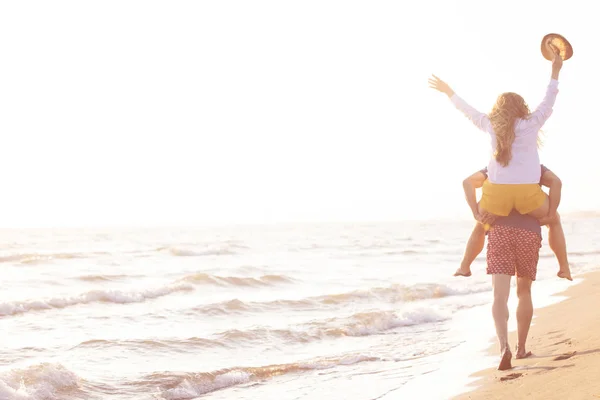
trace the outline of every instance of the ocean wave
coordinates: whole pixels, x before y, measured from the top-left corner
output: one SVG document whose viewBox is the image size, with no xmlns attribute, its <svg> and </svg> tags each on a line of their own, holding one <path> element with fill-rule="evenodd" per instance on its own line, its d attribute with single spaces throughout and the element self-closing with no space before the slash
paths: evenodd
<svg viewBox="0 0 600 400">
<path fill-rule="evenodd" d="M 187 352 L 193 348 L 206 348 L 227 347 L 228 345 L 218 340 L 194 337 L 183 339 L 143 339 L 115 340 L 94 339 L 83 342 L 72 348 L 74 349 L 81 348 L 89 349 L 93 348 L 98 349 L 102 349 L 120 347 L 131 349 L 145 349 L 152 350 L 160 348 L 177 351 Z"/>
<path fill-rule="evenodd" d="M 153 350 L 160 349 L 176 352 L 189 352 L 191 348 L 203 349 L 216 348 L 224 348 L 233 349 L 248 346 L 262 345 L 275 342 L 282 344 L 305 344 L 322 340 L 349 337 L 358 337 L 382 334 L 399 328 L 443 321 L 449 317 L 430 309 L 417 309 L 400 314 L 390 311 L 370 311 L 358 313 L 345 317 L 328 318 L 279 329 L 273 329 L 266 327 L 261 327 L 244 330 L 232 329 L 217 333 L 207 338 L 192 337 L 188 338 L 158 338 L 122 340 L 114 339 L 96 339 L 83 342 L 72 348 L 95 349 L 125 348 L 129 350 Z"/>
<path fill-rule="evenodd" d="M 24 369 L 14 369 L 4 373 L 0 374 L 0 399 L 5 400 L 57 400 L 64 399 L 67 395 L 80 390 L 80 381 L 79 377 L 59 364 L 54 364 L 44 363 L 31 366 Z"/>
<path fill-rule="evenodd" d="M 264 273 L 270 270 L 271 269 L 267 266 L 251 265 L 242 265 L 236 268 L 236 270 L 240 272 L 247 273 Z"/>
<path fill-rule="evenodd" d="M 595 255 L 599 255 L 600 251 L 596 250 L 592 250 L 594 251 L 580 251 L 568 252 L 568 256 L 574 256 L 579 257 Z M 544 259 L 548 258 L 553 258 L 555 257 L 554 253 L 541 253 L 539 257 Z"/>
<path fill-rule="evenodd" d="M 478 286 L 461 289 L 452 288 L 446 285 L 432 284 L 421 284 L 410 286 L 395 284 L 387 287 L 377 287 L 367 290 L 359 290 L 343 293 L 318 296 L 295 300 L 277 300 L 265 302 L 244 302 L 238 299 L 234 299 L 218 303 L 199 306 L 192 309 L 193 312 L 210 315 L 222 315 L 249 312 L 259 312 L 290 309 L 301 310 L 323 309 L 325 307 L 332 307 L 359 302 L 379 302 L 391 304 L 411 302 L 430 299 L 473 294 L 484 292 L 490 290 L 488 286 Z"/>
<path fill-rule="evenodd" d="M 396 303 L 407 302 L 452 296 L 465 295 L 484 292 L 490 290 L 488 286 L 479 286 L 463 288 L 453 288 L 443 284 L 427 283 L 409 285 L 395 284 L 385 287 L 377 287 L 366 290 L 357 290 L 344 293 L 321 296 L 316 298 L 322 303 L 327 304 L 339 304 L 362 299 L 382 301 L 388 303 Z"/>
<path fill-rule="evenodd" d="M 130 278 L 135 276 L 127 275 L 86 275 L 84 276 L 80 276 L 76 278 L 76 279 L 89 282 L 107 282 L 116 281 L 125 278 Z"/>
<path fill-rule="evenodd" d="M 412 249 L 405 249 L 403 250 L 391 250 L 383 252 L 383 254 L 388 255 L 400 255 L 398 254 L 405 255 L 412 255 L 424 253 L 427 251 L 423 251 Z"/>
<path fill-rule="evenodd" d="M 448 317 L 428 309 L 419 309 L 398 315 L 391 311 L 373 311 L 357 313 L 347 317 L 319 320 L 301 325 L 294 329 L 280 329 L 258 328 L 246 330 L 229 330 L 216 334 L 219 341 L 225 345 L 248 343 L 263 343 L 275 340 L 290 344 L 306 343 L 329 338 L 366 336 L 383 333 L 397 328 L 447 320 Z"/>
<path fill-rule="evenodd" d="M 238 254 L 240 250 L 248 249 L 247 246 L 231 242 L 232 243 L 227 242 L 219 245 L 200 250 L 191 249 L 179 246 L 173 246 L 161 247 L 155 250 L 161 252 L 166 252 L 174 256 L 183 257 L 192 257 L 211 256 L 234 255 Z"/>
<path fill-rule="evenodd" d="M 282 275 L 265 275 L 258 277 L 241 277 L 231 276 L 229 277 L 212 275 L 204 273 L 198 273 L 190 275 L 181 278 L 181 281 L 197 284 L 211 284 L 223 286 L 229 285 L 232 286 L 267 286 L 280 283 L 289 283 L 294 281 L 290 278 Z"/>
<path fill-rule="evenodd" d="M 379 360 L 378 357 L 361 354 L 351 354 L 343 356 L 313 359 L 308 361 L 283 364 L 270 365 L 255 367 L 237 367 L 208 372 L 192 373 L 160 372 L 152 374 L 137 382 L 130 383 L 131 385 L 150 389 L 159 388 L 161 397 L 166 400 L 180 400 L 193 399 L 208 393 L 238 385 L 256 381 L 263 381 L 273 377 L 315 370 L 329 369 L 335 367 Z"/>
<path fill-rule="evenodd" d="M 0 263 L 10 263 L 31 264 L 50 261 L 64 259 L 62 260 L 85 258 L 89 255 L 82 253 L 15 253 L 17 254 L 12 254 L 0 256 Z"/>
<path fill-rule="evenodd" d="M 133 292 L 127 292 L 116 290 L 94 290 L 74 297 L 54 298 L 46 300 L 30 301 L 19 301 L 0 303 L 0 316 L 4 316 L 21 314 L 33 311 L 38 311 L 52 309 L 60 309 L 72 306 L 99 302 L 120 304 L 139 303 L 152 299 L 165 296 L 177 292 L 194 290 L 191 285 L 179 284 Z"/>
<path fill-rule="evenodd" d="M 202 256 L 219 255 L 233 255 L 237 253 L 231 249 L 227 248 L 219 248 L 201 251 L 196 251 L 174 247 L 168 249 L 170 253 L 175 256 L 188 257 Z"/>
<path fill-rule="evenodd" d="M 15 301 L 0 303 L 0 317 L 10 315 L 22 314 L 27 312 L 54 309 L 60 309 L 76 305 L 94 303 L 98 302 L 123 304 L 134 303 L 140 303 L 152 299 L 183 291 L 190 291 L 194 290 L 193 284 L 211 284 L 221 286 L 235 286 L 248 287 L 271 286 L 276 284 L 294 282 L 291 278 L 280 275 L 265 275 L 258 277 L 225 277 L 199 273 L 197 274 L 189 275 L 169 285 L 152 289 L 137 291 L 107 290 L 93 290 L 74 297 L 60 297 L 42 300 Z M 76 278 L 85 281 L 111 281 L 127 276 L 125 275 L 90 275 Z"/>
<path fill-rule="evenodd" d="M 324 244 L 320 242 L 293 246 L 289 246 L 288 250 L 293 251 L 327 250 L 332 250 L 332 249 L 344 251 L 369 250 L 386 250 L 384 249 L 396 250 L 401 246 L 406 245 L 406 242 L 411 242 L 414 240 L 411 236 L 402 238 L 374 240 L 354 239 L 346 238 L 350 240 L 334 244 Z"/>
</svg>

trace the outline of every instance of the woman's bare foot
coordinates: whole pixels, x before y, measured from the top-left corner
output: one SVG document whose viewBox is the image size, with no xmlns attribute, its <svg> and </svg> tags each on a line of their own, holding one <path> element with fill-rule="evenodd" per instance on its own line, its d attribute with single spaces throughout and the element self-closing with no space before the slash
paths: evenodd
<svg viewBox="0 0 600 400">
<path fill-rule="evenodd" d="M 511 361 L 512 357 L 512 354 L 507 345 L 502 354 L 501 360 L 499 364 L 497 369 L 501 371 L 512 369 L 512 365 Z"/>
<path fill-rule="evenodd" d="M 518 345 L 516 348 L 516 353 L 515 358 L 518 359 L 522 359 L 527 358 L 533 355 L 531 351 L 527 351 L 523 348 L 522 350 Z"/>
<path fill-rule="evenodd" d="M 561 266 L 557 275 L 560 278 L 567 279 L 570 281 L 574 280 L 572 279 L 569 265 L 567 265 L 564 267 Z"/>
<path fill-rule="evenodd" d="M 469 277 L 471 276 L 471 272 L 470 267 L 462 267 L 458 268 L 454 274 L 454 276 L 458 276 Z"/>
</svg>

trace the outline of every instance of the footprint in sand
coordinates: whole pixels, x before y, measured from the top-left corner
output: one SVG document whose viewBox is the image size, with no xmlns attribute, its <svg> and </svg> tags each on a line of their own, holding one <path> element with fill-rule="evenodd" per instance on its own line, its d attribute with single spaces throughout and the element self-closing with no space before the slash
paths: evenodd
<svg viewBox="0 0 600 400">
<path fill-rule="evenodd" d="M 552 345 L 566 344 L 570 344 L 568 345 L 572 344 L 571 339 L 565 339 L 563 340 L 555 343 Z"/>
<path fill-rule="evenodd" d="M 576 351 L 572 352 L 571 352 L 563 354 L 552 359 L 555 361 L 564 360 L 568 359 L 572 357 L 576 354 Z"/>
<path fill-rule="evenodd" d="M 500 378 L 500 381 L 503 381 L 512 380 L 520 377 L 524 374 L 520 373 L 512 373 L 510 374 L 509 374 Z"/>
</svg>

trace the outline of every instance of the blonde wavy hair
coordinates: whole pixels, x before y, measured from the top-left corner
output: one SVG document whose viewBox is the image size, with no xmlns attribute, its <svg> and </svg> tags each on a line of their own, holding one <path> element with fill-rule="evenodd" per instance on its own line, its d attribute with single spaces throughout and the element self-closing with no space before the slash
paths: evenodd
<svg viewBox="0 0 600 400">
<path fill-rule="evenodd" d="M 529 117 L 530 113 L 529 107 L 521 96 L 515 93 L 509 92 L 500 95 L 497 100 L 489 116 L 496 138 L 497 145 L 494 154 L 495 159 L 503 166 L 507 166 L 512 158 L 512 145 L 515 139 L 515 125 L 518 119 L 525 119 Z M 538 137 L 538 145 L 540 143 Z"/>
</svg>

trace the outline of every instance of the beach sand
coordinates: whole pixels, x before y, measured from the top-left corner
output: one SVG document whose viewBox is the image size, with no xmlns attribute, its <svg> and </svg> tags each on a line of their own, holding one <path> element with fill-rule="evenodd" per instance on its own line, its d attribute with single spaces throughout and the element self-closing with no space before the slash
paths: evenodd
<svg viewBox="0 0 600 400">
<path fill-rule="evenodd" d="M 533 353 L 532 357 L 519 360 L 513 359 L 513 369 L 501 372 L 493 368 L 479 372 L 473 376 L 480 379 L 473 384 L 478 387 L 471 392 L 455 397 L 454 400 L 479 399 L 577 399 L 600 399 L 600 271 L 584 275 L 582 282 L 559 294 L 568 298 L 556 304 L 534 311 L 534 318 L 529 334 L 527 350 Z M 513 351 L 516 343 L 516 332 L 510 332 L 510 341 Z M 495 343 L 490 350 L 494 355 L 499 354 L 499 346 Z M 511 318 L 515 318 L 515 310 L 511 308 Z M 535 305 L 535 282 L 532 291 Z"/>
</svg>

